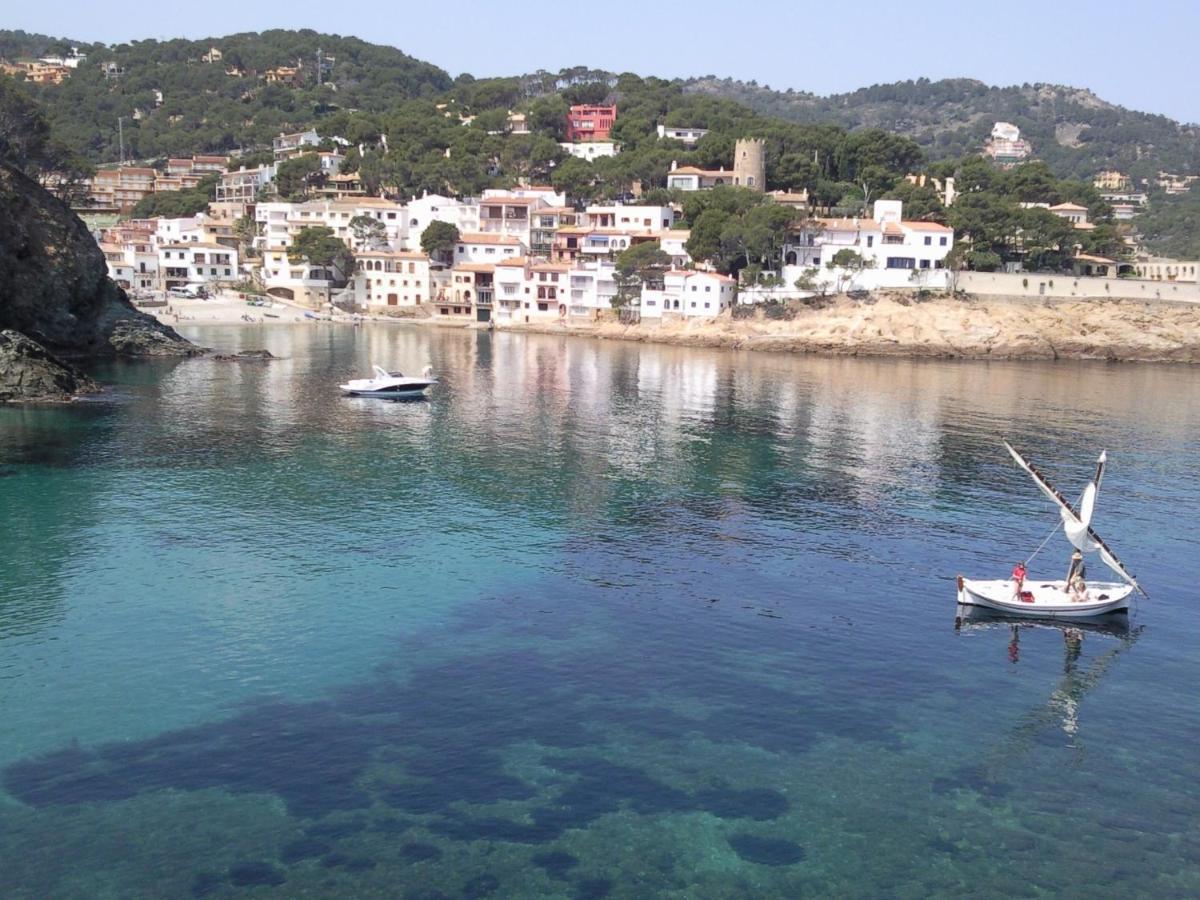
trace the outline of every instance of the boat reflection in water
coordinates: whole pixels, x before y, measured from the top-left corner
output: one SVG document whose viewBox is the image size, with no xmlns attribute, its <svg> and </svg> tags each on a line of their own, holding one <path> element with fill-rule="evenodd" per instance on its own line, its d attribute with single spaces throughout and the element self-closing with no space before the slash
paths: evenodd
<svg viewBox="0 0 1200 900">
<path fill-rule="evenodd" d="M 1014 665 L 1020 663 L 1020 640 L 1024 631 L 1053 630 L 1061 632 L 1063 640 L 1063 661 L 1062 676 L 1046 703 L 1033 709 L 1022 718 L 1012 736 L 1015 747 L 1009 747 L 1006 752 L 1025 748 L 1040 730 L 1056 724 L 1070 740 L 1070 745 L 1080 753 L 1078 710 L 1081 702 L 1098 683 L 1118 656 L 1139 640 L 1143 627 L 1132 625 L 1127 613 L 1115 613 L 1086 620 L 1042 620 L 1010 616 L 969 605 L 959 604 L 955 616 L 955 632 L 994 632 L 1008 635 L 1007 659 Z M 1117 640 L 1110 648 L 1086 662 L 1081 661 L 1084 639 L 1091 634 L 1098 641 Z"/>
</svg>

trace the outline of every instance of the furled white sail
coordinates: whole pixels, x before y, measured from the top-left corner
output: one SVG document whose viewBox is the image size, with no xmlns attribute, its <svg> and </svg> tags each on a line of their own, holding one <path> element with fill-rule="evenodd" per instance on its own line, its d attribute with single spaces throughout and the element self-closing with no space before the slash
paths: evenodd
<svg viewBox="0 0 1200 900">
<path fill-rule="evenodd" d="M 1041 491 L 1059 507 L 1065 534 L 1072 545 L 1083 552 L 1098 552 L 1102 561 L 1110 568 L 1138 590 L 1144 596 L 1148 596 L 1135 579 L 1090 525 L 1099 484 L 1103 477 L 1106 456 L 1103 452 L 1098 460 L 1095 477 L 1085 489 L 1078 512 L 1071 504 L 1032 464 L 1005 440 L 1004 445 L 1019 466 L 1030 474 Z"/>
</svg>

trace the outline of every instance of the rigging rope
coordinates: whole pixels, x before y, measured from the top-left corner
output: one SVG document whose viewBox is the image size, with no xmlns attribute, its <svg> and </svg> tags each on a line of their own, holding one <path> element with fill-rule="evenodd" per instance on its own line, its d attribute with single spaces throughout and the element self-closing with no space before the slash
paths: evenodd
<svg viewBox="0 0 1200 900">
<path fill-rule="evenodd" d="M 1025 566 L 1028 567 L 1029 563 L 1037 556 L 1048 542 L 1063 524 L 1061 518 L 1051 531 L 1030 556 L 1025 560 Z"/>
</svg>

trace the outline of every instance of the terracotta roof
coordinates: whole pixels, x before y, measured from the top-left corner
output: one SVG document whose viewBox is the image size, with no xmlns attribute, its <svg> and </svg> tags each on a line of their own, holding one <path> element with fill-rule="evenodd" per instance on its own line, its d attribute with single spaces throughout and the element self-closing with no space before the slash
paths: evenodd
<svg viewBox="0 0 1200 900">
<path fill-rule="evenodd" d="M 459 243 L 470 244 L 501 245 L 506 245 L 519 246 L 522 242 L 517 238 L 512 236 L 504 235 L 480 233 L 464 233 L 459 235 Z"/>
<path fill-rule="evenodd" d="M 480 206 L 499 205 L 509 205 L 513 206 L 530 205 L 542 202 L 541 198 L 531 197 L 511 197 L 499 198 L 491 197 L 480 200 Z"/>
<path fill-rule="evenodd" d="M 453 265 L 453 271 L 469 272 L 476 273 L 489 273 L 494 272 L 495 265 L 490 263 L 461 263 Z"/>
<path fill-rule="evenodd" d="M 523 268 L 527 265 L 528 261 L 525 257 L 521 256 L 513 257 L 496 262 L 495 265 L 497 268 L 504 267 L 519 267 Z"/>
<path fill-rule="evenodd" d="M 1052 211 L 1058 210 L 1063 211 L 1080 211 L 1085 212 L 1087 211 L 1087 207 L 1067 202 L 1069 203 L 1062 203 L 1048 207 Z"/>
<path fill-rule="evenodd" d="M 846 231 L 850 232 L 865 231 L 874 231 L 879 229 L 878 223 L 870 219 L 860 219 L 856 221 L 849 219 L 818 219 L 816 220 L 826 231 Z M 803 230 L 805 223 L 799 223 L 795 228 Z"/>
<path fill-rule="evenodd" d="M 710 277 L 724 283 L 736 283 L 735 279 L 729 276 L 714 272 L 690 271 L 687 277 L 699 277 L 701 276 Z"/>
<path fill-rule="evenodd" d="M 1116 261 L 1108 258 L 1086 254 L 1078 254 L 1073 258 L 1077 261 L 1091 262 L 1110 265 L 1115 265 Z"/>
<path fill-rule="evenodd" d="M 943 232 L 950 233 L 953 229 L 939 223 L 922 221 L 906 221 L 900 223 L 906 228 L 917 231 L 924 231 Z"/>
<path fill-rule="evenodd" d="M 903 237 L 905 233 L 904 229 L 897 223 L 893 222 L 887 222 L 882 224 L 882 231 L 884 235 L 893 236 L 898 236 Z"/>
<path fill-rule="evenodd" d="M 553 263 L 541 262 L 535 264 L 530 267 L 532 271 L 561 272 L 565 272 L 570 270 L 571 266 L 565 263 Z"/>
</svg>

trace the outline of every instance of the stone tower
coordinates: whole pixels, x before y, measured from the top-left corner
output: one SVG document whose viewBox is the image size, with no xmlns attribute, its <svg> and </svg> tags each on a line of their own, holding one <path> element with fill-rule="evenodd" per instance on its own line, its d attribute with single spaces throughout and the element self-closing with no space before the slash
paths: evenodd
<svg viewBox="0 0 1200 900">
<path fill-rule="evenodd" d="M 761 192 L 765 190 L 766 173 L 765 144 L 762 139 L 741 139 L 736 141 L 733 167 L 736 184 Z"/>
</svg>

